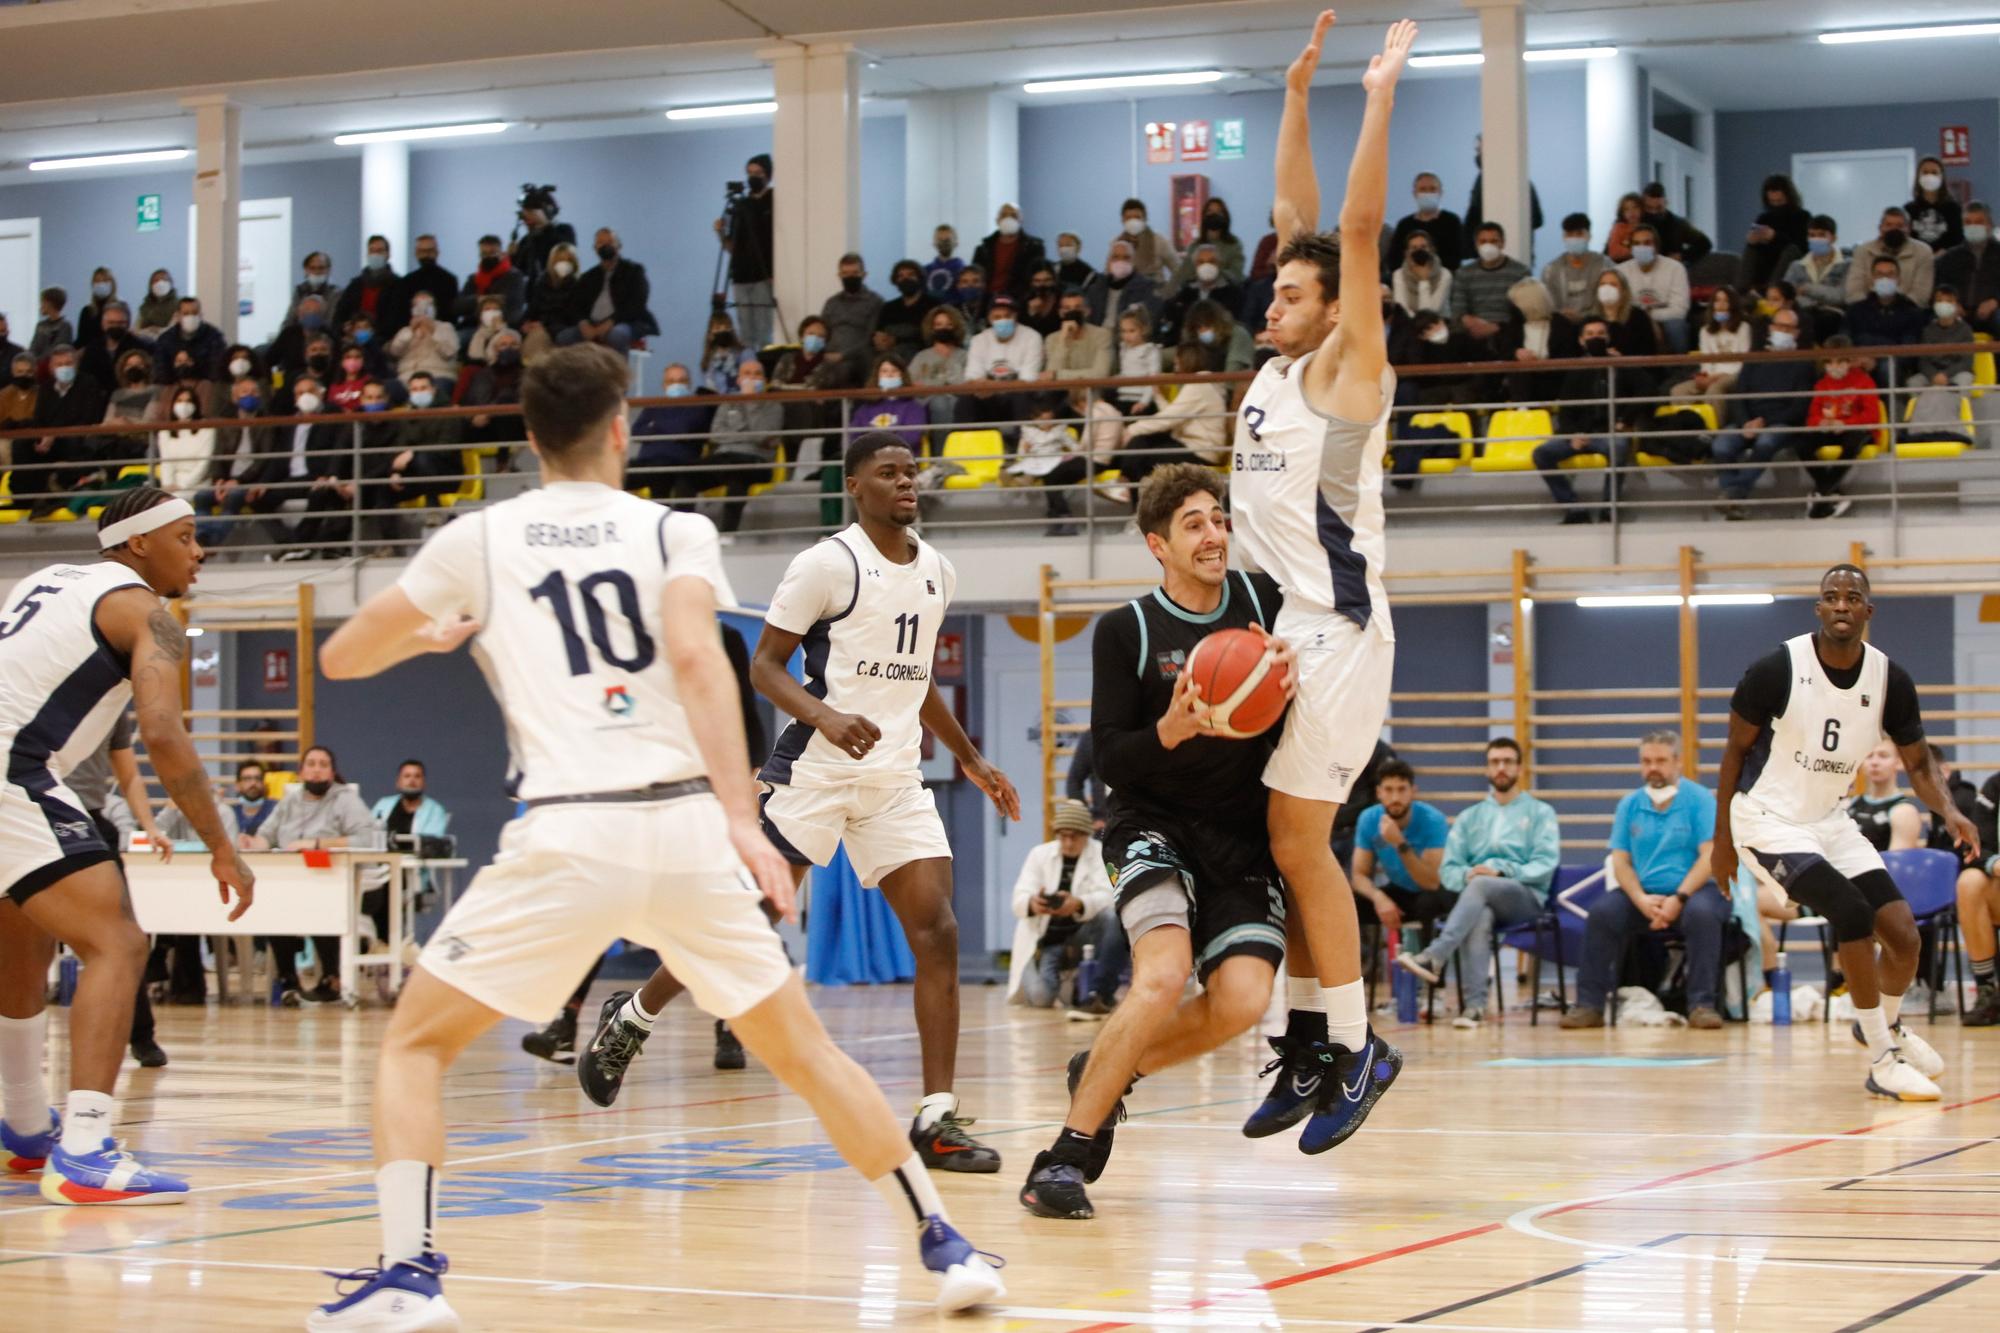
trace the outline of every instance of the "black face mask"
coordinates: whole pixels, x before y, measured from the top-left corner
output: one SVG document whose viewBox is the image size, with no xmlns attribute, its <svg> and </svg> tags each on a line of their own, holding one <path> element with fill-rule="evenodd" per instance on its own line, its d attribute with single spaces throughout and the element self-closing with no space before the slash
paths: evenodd
<svg viewBox="0 0 2000 1333">
<path fill-rule="evenodd" d="M 17 388 L 26 390 L 33 387 L 35 383 L 35 377 L 31 374 L 25 375 L 16 375 L 12 377 L 11 383 Z"/>
<path fill-rule="evenodd" d="M 321 354 L 308 357 L 307 362 L 308 367 L 316 372 L 325 372 L 330 368 L 331 362 L 330 356 Z"/>
<path fill-rule="evenodd" d="M 425 270 L 429 270 L 436 267 L 437 261 L 435 256 L 420 256 L 417 261 L 420 268 Z"/>
<path fill-rule="evenodd" d="M 840 278 L 843 291 L 850 293 L 856 293 L 861 290 L 863 279 L 859 276 L 847 275 Z"/>
<path fill-rule="evenodd" d="M 331 789 L 333 784 L 330 780 L 309 780 L 302 783 L 307 793 L 316 798 L 324 798 Z"/>
<path fill-rule="evenodd" d="M 1061 322 L 1068 324 L 1081 324 L 1084 320 L 1085 316 L 1084 312 L 1076 310 L 1067 310 L 1060 313 Z"/>
<path fill-rule="evenodd" d="M 619 252 L 617 247 L 609 244 L 596 247 L 596 252 L 601 261 L 614 261 L 618 256 Z"/>
<path fill-rule="evenodd" d="M 497 268 L 500 261 L 498 256 L 482 256 L 479 262 L 479 269 L 483 272 L 489 272 Z"/>
<path fill-rule="evenodd" d="M 749 191 L 753 194 L 762 194 L 768 187 L 768 179 L 759 174 L 747 174 L 746 180 Z"/>
<path fill-rule="evenodd" d="M 1427 266 L 1430 262 L 1430 252 L 1426 250 L 1411 251 L 1408 257 L 1410 265 L 1417 267 Z"/>
<path fill-rule="evenodd" d="M 959 334 L 955 328 L 947 327 L 935 330 L 932 335 L 933 341 L 947 346 L 956 345 L 959 340 Z"/>
<path fill-rule="evenodd" d="M 106 325 L 103 330 L 104 335 L 108 343 L 115 344 L 124 338 L 128 331 L 126 325 L 114 326 Z"/>
<path fill-rule="evenodd" d="M 1587 356 L 1604 356 L 1609 350 L 1609 339 L 1599 337 L 1582 340 L 1582 348 Z"/>
<path fill-rule="evenodd" d="M 913 296 L 919 293 L 922 287 L 921 280 L 913 276 L 906 275 L 897 282 L 898 291 L 905 297 Z"/>
<path fill-rule="evenodd" d="M 518 365 L 520 361 L 520 353 L 518 349 L 508 348 L 496 352 L 493 357 L 494 364 L 499 367 L 510 367 Z"/>
<path fill-rule="evenodd" d="M 124 382 L 135 384 L 142 384 L 150 377 L 144 366 L 133 366 L 126 369 L 123 373 Z"/>
<path fill-rule="evenodd" d="M 175 375 L 177 380 L 192 380 L 197 378 L 195 367 L 190 364 L 177 364 L 174 368 Z"/>
<path fill-rule="evenodd" d="M 1885 248 L 1891 251 L 1900 250 L 1907 242 L 1908 234 L 1900 229 L 1893 229 L 1882 234 L 1882 242 Z"/>
<path fill-rule="evenodd" d="M 936 252 L 943 258 L 950 258 L 955 250 L 955 242 L 945 241 L 936 244 Z"/>
</svg>

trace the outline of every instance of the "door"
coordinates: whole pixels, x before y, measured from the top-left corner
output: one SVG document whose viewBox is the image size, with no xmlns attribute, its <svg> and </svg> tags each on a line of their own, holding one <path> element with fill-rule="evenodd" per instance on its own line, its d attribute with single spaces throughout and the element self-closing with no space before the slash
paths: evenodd
<svg viewBox="0 0 2000 1333">
<path fill-rule="evenodd" d="M 257 346 L 273 339 L 283 324 L 291 294 L 291 201 L 290 197 L 241 201 L 239 205 L 237 341 Z M 188 290 L 200 292 L 196 253 L 196 206 L 189 205 Z"/>
<path fill-rule="evenodd" d="M 0 220 L 0 312 L 8 316 L 11 340 L 26 347 L 39 318 L 40 264 L 40 221 L 38 217 Z"/>
<path fill-rule="evenodd" d="M 1815 213 L 1825 213 L 1836 219 L 1842 244 L 1849 247 L 1878 235 L 1882 209 L 1909 198 L 1915 173 L 1916 150 L 1904 148 L 1792 154 L 1792 176 L 1801 194 Z"/>
<path fill-rule="evenodd" d="M 1713 167 L 1707 152 L 1681 142 L 1670 135 L 1654 130 L 1651 134 L 1651 178 L 1666 187 L 1669 209 L 1713 237 L 1715 232 L 1714 212 Z"/>
</svg>

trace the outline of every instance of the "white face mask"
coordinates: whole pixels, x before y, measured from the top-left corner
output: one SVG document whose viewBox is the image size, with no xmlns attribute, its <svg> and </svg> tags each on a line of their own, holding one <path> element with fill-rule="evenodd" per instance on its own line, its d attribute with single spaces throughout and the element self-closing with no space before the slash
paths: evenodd
<svg viewBox="0 0 2000 1333">
<path fill-rule="evenodd" d="M 1623 291 L 1619 287 L 1607 284 L 1600 286 L 1597 290 L 1598 299 L 1605 308 L 1615 307 L 1623 297 Z"/>
<path fill-rule="evenodd" d="M 193 402 L 182 400 L 174 403 L 172 407 L 173 414 L 176 419 L 185 421 L 194 418 L 196 411 L 196 406 Z"/>
<path fill-rule="evenodd" d="M 1443 345 L 1449 341 L 1449 330 L 1445 325 L 1439 324 L 1431 328 L 1423 335 L 1426 342 L 1436 345 Z"/>
<path fill-rule="evenodd" d="M 1489 242 L 1478 245 L 1478 253 L 1482 262 L 1491 264 L 1499 260 L 1503 254 L 1502 246 Z"/>
<path fill-rule="evenodd" d="M 885 392 L 891 392 L 900 389 L 903 385 L 903 381 L 900 377 L 884 375 L 878 381 L 878 387 Z"/>
<path fill-rule="evenodd" d="M 1058 255 L 1060 260 L 1065 263 L 1076 262 L 1080 253 L 1078 246 L 1068 245 L 1058 246 Z"/>
<path fill-rule="evenodd" d="M 1219 267 L 1215 263 L 1204 262 L 1196 266 L 1195 271 L 1198 281 L 1205 283 L 1214 283 L 1220 275 Z"/>
<path fill-rule="evenodd" d="M 322 399 L 315 393 L 308 392 L 297 395 L 295 403 L 299 413 L 309 415 L 316 412 L 321 405 Z"/>
<path fill-rule="evenodd" d="M 199 315 L 189 314 L 180 317 L 178 321 L 179 327 L 183 333 L 191 335 L 198 331 L 202 322 Z"/>
<path fill-rule="evenodd" d="M 416 319 L 431 319 L 435 317 L 435 304 L 428 301 L 413 302 L 412 309 L 412 316 Z"/>
<path fill-rule="evenodd" d="M 1647 795 L 1656 809 L 1663 809 L 1672 802 L 1677 794 L 1678 783 L 1660 787 L 1648 785 L 1645 789 Z"/>
<path fill-rule="evenodd" d="M 1137 237 L 1146 230 L 1146 221 L 1142 218 L 1126 218 L 1123 223 L 1123 231 L 1128 236 Z"/>
<path fill-rule="evenodd" d="M 1781 329 L 1772 329 L 1769 335 L 1769 345 L 1772 350 L 1787 351 L 1796 349 L 1797 343 L 1797 336 L 1795 332 Z"/>
<path fill-rule="evenodd" d="M 1131 261 L 1122 259 L 1116 259 L 1109 262 L 1107 266 L 1109 272 L 1114 279 L 1122 280 L 1128 278 L 1133 273 L 1133 265 Z"/>
<path fill-rule="evenodd" d="M 488 308 L 480 312 L 480 321 L 483 326 L 490 328 L 498 327 L 502 323 L 503 311 L 493 308 Z"/>
<path fill-rule="evenodd" d="M 238 357 L 231 361 L 228 367 L 233 377 L 240 378 L 249 375 L 253 368 L 251 363 L 247 358 Z"/>
<path fill-rule="evenodd" d="M 173 290 L 173 285 L 169 280 L 161 279 L 153 282 L 150 289 L 155 298 L 166 298 Z"/>
<path fill-rule="evenodd" d="M 551 270 L 557 278 L 568 278 L 575 270 L 575 265 L 567 260 L 558 260 L 551 265 Z"/>
<path fill-rule="evenodd" d="M 1010 216 L 1000 218 L 997 223 L 997 229 L 1001 235 L 1011 236 L 1018 234 L 1022 228 L 1019 219 Z"/>
<path fill-rule="evenodd" d="M 1942 188 L 1944 180 L 1940 174 L 1934 173 L 1924 173 L 1919 178 L 1919 184 L 1922 189 L 1929 191 L 1936 191 Z"/>
</svg>

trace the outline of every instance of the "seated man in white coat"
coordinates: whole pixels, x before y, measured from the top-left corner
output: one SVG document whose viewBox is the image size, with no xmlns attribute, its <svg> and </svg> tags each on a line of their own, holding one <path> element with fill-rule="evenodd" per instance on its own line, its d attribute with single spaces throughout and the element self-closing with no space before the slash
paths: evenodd
<svg viewBox="0 0 2000 1333">
<path fill-rule="evenodd" d="M 1058 837 L 1031 850 L 1014 887 L 1011 904 L 1017 918 L 1008 991 L 1009 1001 L 1043 1009 L 1056 1003 L 1063 972 L 1079 965 L 1085 944 L 1094 946 L 1094 976 L 1079 978 L 1074 1007 L 1086 1015 L 1101 1016 L 1111 1011 L 1130 950 L 1116 912 L 1110 910 L 1115 898 L 1089 810 L 1081 801 L 1059 800 L 1052 819 Z"/>
</svg>

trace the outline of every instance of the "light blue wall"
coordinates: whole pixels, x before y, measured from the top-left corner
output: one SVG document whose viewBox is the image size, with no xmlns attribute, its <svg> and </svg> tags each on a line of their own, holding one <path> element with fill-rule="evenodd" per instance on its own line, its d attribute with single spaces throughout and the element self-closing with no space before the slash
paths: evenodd
<svg viewBox="0 0 2000 1333">
<path fill-rule="evenodd" d="M 1941 127 L 1959 125 L 1971 128 L 1971 165 L 1947 169 L 1950 176 L 1971 181 L 1972 197 L 1989 199 L 2000 182 L 2000 100 L 1987 98 L 1923 103 L 1861 106 L 1843 105 L 1797 110 L 1718 113 L 1715 118 L 1718 248 L 1735 249 L 1761 207 L 1759 185 L 1766 174 L 1790 171 L 1792 153 L 1912 147 L 1918 157 L 1937 154 Z M 1882 207 L 1908 202 L 1899 198 L 1882 200 Z M 1848 243 L 1864 238 L 1842 237 Z"/>
<path fill-rule="evenodd" d="M 1262 91 L 1230 95 L 1187 95 L 1108 103 L 1023 107 L 1020 125 L 1022 202 L 1028 228 L 1051 243 L 1061 230 L 1076 230 L 1084 239 L 1086 258 L 1099 265 L 1119 223 L 1119 204 L 1137 188 L 1157 229 L 1166 230 L 1172 175 L 1206 173 L 1210 191 L 1229 200 L 1238 235 L 1251 247 L 1262 234 L 1273 190 L 1272 161 L 1283 94 Z M 1391 133 L 1389 216 L 1392 220 L 1411 209 L 1410 182 L 1419 170 L 1435 171 L 1442 177 L 1447 208 L 1463 213 L 1475 171 L 1471 157 L 1480 114 L 1476 77 L 1407 81 L 1399 92 Z M 1586 206 L 1585 160 L 1581 147 L 1585 110 L 1584 75 L 1575 69 L 1533 72 L 1528 81 L 1531 174 L 1544 206 L 1546 224 L 1536 239 L 1536 253 L 1546 257 L 1560 247 L 1560 216 Z M 1360 119 L 1364 96 L 1357 85 L 1315 90 L 1312 105 L 1315 154 L 1329 226 L 1338 204 Z M 1141 137 L 1146 122 L 1238 119 L 1245 121 L 1246 153 L 1241 160 L 1147 165 Z"/>
</svg>

